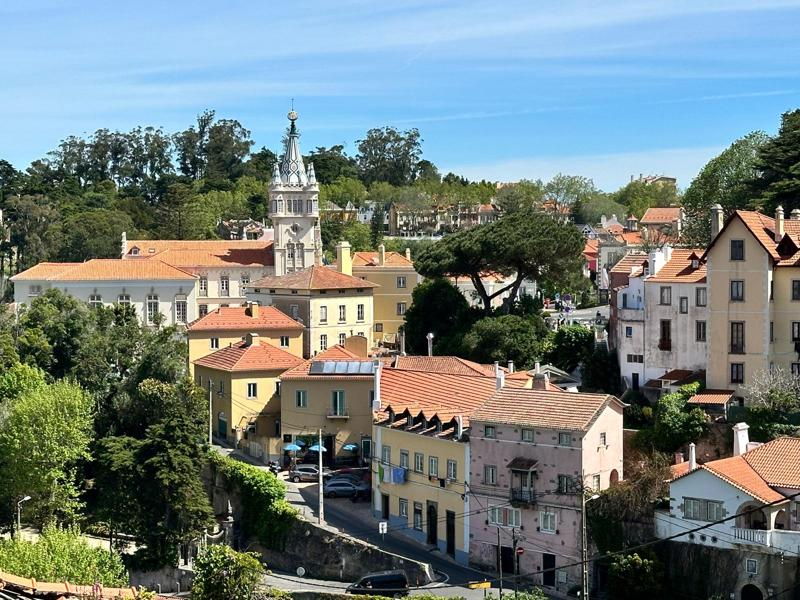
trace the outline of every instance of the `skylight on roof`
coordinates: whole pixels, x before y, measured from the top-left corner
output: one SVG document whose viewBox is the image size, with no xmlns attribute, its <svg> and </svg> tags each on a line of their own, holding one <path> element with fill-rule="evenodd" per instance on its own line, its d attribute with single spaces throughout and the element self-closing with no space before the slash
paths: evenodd
<svg viewBox="0 0 800 600">
<path fill-rule="evenodd" d="M 370 375 L 374 374 L 375 366 L 372 361 L 342 361 L 320 360 L 312 360 L 309 370 L 309 375 Z"/>
</svg>

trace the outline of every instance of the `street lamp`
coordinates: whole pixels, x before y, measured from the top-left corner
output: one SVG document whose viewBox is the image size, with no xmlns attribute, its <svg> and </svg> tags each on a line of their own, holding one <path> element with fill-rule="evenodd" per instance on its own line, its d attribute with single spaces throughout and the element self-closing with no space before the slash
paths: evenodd
<svg viewBox="0 0 800 600">
<path fill-rule="evenodd" d="M 588 579 L 588 548 L 586 516 L 586 504 L 591 501 L 595 500 L 600 497 L 597 493 L 587 497 L 581 490 L 581 519 L 582 541 L 581 547 L 582 555 L 582 575 L 581 600 L 588 598 L 588 590 L 589 586 Z"/>
<path fill-rule="evenodd" d="M 31 500 L 31 496 L 27 495 L 17 502 L 17 534 L 21 539 L 21 508 L 23 503 Z"/>
</svg>

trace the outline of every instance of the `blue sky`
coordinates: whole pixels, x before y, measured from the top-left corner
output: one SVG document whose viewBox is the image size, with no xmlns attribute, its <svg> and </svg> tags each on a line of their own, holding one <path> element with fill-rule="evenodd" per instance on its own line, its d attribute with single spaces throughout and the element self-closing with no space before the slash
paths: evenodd
<svg viewBox="0 0 800 600">
<path fill-rule="evenodd" d="M 419 127 L 424 139 L 424 155 L 440 167 L 475 179 L 512 180 L 551 176 L 558 171 L 589 176 L 603 189 L 614 189 L 641 172 L 672 174 L 684 188 L 705 162 L 738 137 L 758 128 L 774 134 L 782 112 L 800 106 L 800 0 L 577 2 L 407 0 L 396 2 L 350 0 L 282 3 L 271 1 L 153 1 L 119 2 L 47 0 L 5 0 L 0 6 L 0 155 L 20 168 L 49 151 L 67 135 L 153 124 L 172 132 L 187 127 L 202 110 L 213 107 L 219 116 L 238 119 L 251 131 L 257 146 L 278 147 L 291 97 L 295 99 L 304 150 L 343 142 L 355 154 L 354 141 L 374 126 Z"/>
</svg>

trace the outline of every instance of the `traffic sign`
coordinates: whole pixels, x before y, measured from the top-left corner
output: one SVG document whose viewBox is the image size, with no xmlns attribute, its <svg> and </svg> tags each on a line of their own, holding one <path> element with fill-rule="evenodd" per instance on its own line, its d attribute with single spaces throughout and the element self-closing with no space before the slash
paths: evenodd
<svg viewBox="0 0 800 600">
<path fill-rule="evenodd" d="M 524 553 L 524 548 L 522 547 L 517 547 L 516 550 L 516 554 L 519 555 L 523 555 Z"/>
<path fill-rule="evenodd" d="M 482 581 L 484 582 L 469 582 L 468 584 L 468 588 L 471 589 L 489 589 L 491 586 L 491 582 L 487 581 Z"/>
<path fill-rule="evenodd" d="M 379 530 L 379 534 L 386 534 L 388 530 L 388 522 L 386 521 L 380 521 L 378 530 Z"/>
</svg>

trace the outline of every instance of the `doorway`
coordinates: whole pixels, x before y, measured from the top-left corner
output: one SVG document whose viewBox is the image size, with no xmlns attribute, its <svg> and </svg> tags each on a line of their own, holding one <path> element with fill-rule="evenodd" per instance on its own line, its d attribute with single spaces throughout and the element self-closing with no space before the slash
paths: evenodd
<svg viewBox="0 0 800 600">
<path fill-rule="evenodd" d="M 389 520 L 390 501 L 390 497 L 386 494 L 381 494 L 382 504 L 382 508 L 381 512 L 383 520 Z"/>
<path fill-rule="evenodd" d="M 638 391 L 640 386 L 639 373 L 632 373 L 632 387 L 634 391 Z"/>
<path fill-rule="evenodd" d="M 752 584 L 747 584 L 742 588 L 741 595 L 741 600 L 763 600 L 763 594 L 759 588 Z"/>
<path fill-rule="evenodd" d="M 438 514 L 437 505 L 434 503 L 428 503 L 427 512 L 427 543 L 430 545 L 437 545 L 438 539 Z"/>
<path fill-rule="evenodd" d="M 544 553 L 543 556 L 543 569 L 542 584 L 546 586 L 555 587 L 556 575 L 555 570 L 556 562 L 554 554 Z"/>
<path fill-rule="evenodd" d="M 514 565 L 515 557 L 513 548 L 509 546 L 502 546 L 500 551 L 502 562 L 502 572 L 505 574 L 514 574 Z"/>
<path fill-rule="evenodd" d="M 455 531 L 456 523 L 455 512 L 447 510 L 446 513 L 446 551 L 448 555 L 455 557 Z"/>
<path fill-rule="evenodd" d="M 218 415 L 218 424 L 217 422 L 218 430 L 217 435 L 223 439 L 227 439 L 227 421 L 226 416 L 224 412 L 220 412 Z"/>
</svg>

